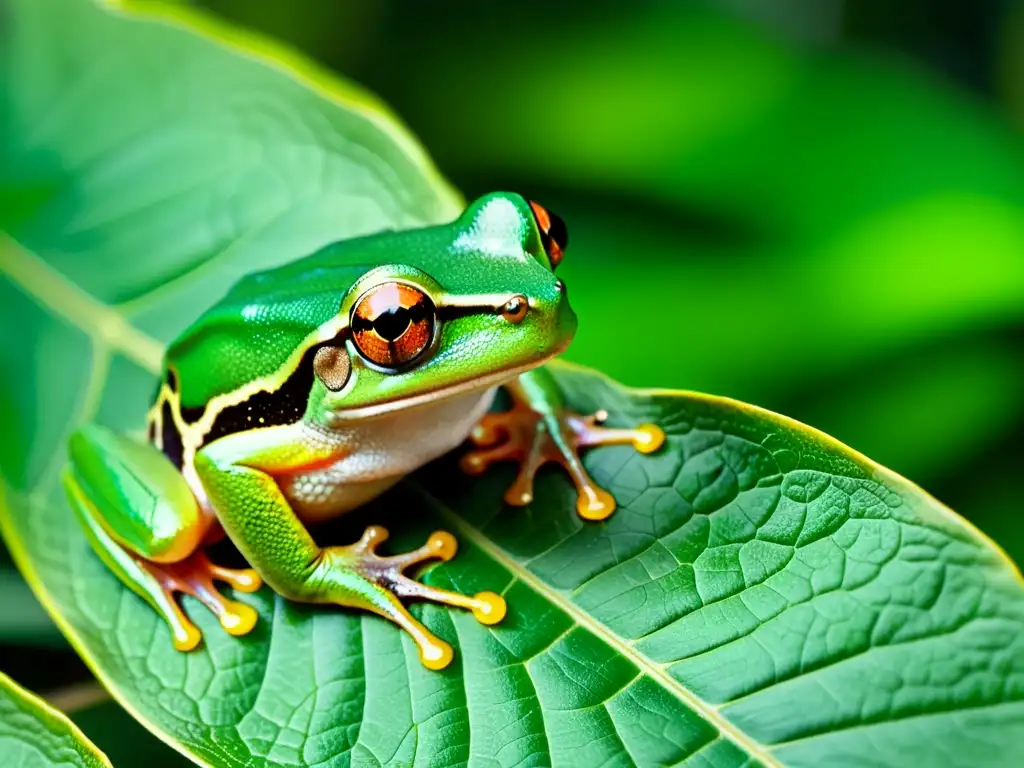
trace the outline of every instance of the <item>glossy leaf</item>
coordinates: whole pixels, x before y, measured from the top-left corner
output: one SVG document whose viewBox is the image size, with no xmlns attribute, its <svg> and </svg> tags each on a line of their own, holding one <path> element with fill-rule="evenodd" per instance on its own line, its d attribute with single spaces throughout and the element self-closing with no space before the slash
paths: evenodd
<svg viewBox="0 0 1024 768">
<path fill-rule="evenodd" d="M 459 556 L 426 578 L 464 591 L 503 590 L 511 609 L 503 624 L 487 629 L 465 614 L 425 606 L 423 620 L 457 647 L 457 661 L 441 674 L 423 669 L 409 640 L 380 618 L 285 602 L 266 589 L 249 597 L 262 619 L 246 638 L 231 638 L 191 599 L 185 603 L 207 638 L 196 653 L 175 653 L 161 620 L 102 567 L 73 522 L 56 480 L 67 432 L 86 418 L 128 431 L 140 428 L 161 347 L 239 273 L 300 256 L 328 239 L 450 217 L 457 203 L 406 134 L 380 109 L 281 52 L 175 11 L 173 17 L 148 18 L 66 2 L 59 16 L 35 0 L 7 0 L 14 37 L 0 48 L 0 74 L 11 97 L 4 105 L 0 190 L 18 205 L 4 209 L 0 320 L 20 333 L 3 338 L 4 368 L 26 373 L 0 382 L 0 404 L 10 427 L 0 457 L 6 496 L 0 522 L 17 563 L 75 646 L 121 703 L 169 744 L 208 765 L 700 765 L 902 765 L 909 754 L 922 763 L 974 764 L 982 750 L 996 764 L 1024 761 L 1024 593 L 1019 575 L 991 543 L 916 487 L 807 427 L 738 402 L 686 393 L 628 391 L 583 369 L 556 369 L 571 402 L 582 412 L 606 407 L 614 423 L 657 421 L 669 435 L 665 449 L 646 458 L 625 447 L 596 449 L 585 459 L 594 476 L 612 490 L 622 507 L 607 524 L 585 525 L 576 516 L 566 478 L 545 472 L 530 509 L 511 511 L 499 501 L 510 469 L 468 483 L 444 460 L 356 514 L 316 532 L 320 541 L 342 543 L 371 522 L 390 526 L 395 551 L 419 543 L 435 527 L 451 528 L 462 542 Z"/>
<path fill-rule="evenodd" d="M 22 768 L 97 768 L 110 767 L 110 762 L 63 714 L 49 706 L 46 702 L 22 688 L 4 674 L 0 672 L 0 757 L 4 766 L 18 766 Z"/>
</svg>

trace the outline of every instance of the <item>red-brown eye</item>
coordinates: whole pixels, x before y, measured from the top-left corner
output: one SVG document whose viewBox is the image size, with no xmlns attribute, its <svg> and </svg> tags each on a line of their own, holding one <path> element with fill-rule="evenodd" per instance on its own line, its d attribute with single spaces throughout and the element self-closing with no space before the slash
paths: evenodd
<svg viewBox="0 0 1024 768">
<path fill-rule="evenodd" d="M 358 300 L 352 312 L 351 325 L 353 341 L 361 354 L 370 362 L 385 367 L 399 367 L 412 361 L 427 349 L 433 337 L 435 320 L 435 308 L 429 298 L 417 288 L 401 283 L 387 283 L 372 288 Z"/>
<path fill-rule="evenodd" d="M 554 269 L 562 260 L 568 245 L 568 236 L 567 227 L 563 219 L 548 210 L 536 202 L 530 201 L 530 205 L 533 212 L 541 234 L 542 244 Z"/>
</svg>

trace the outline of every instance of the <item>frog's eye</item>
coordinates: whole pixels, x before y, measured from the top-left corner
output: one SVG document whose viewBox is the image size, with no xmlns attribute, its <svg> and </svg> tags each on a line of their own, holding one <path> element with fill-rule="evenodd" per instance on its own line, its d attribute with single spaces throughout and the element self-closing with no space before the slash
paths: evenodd
<svg viewBox="0 0 1024 768">
<path fill-rule="evenodd" d="M 568 245 L 568 233 L 566 224 L 559 216 L 549 211 L 538 203 L 530 201 L 530 205 L 540 231 L 542 244 L 554 269 L 562 260 L 564 253 Z"/>
<path fill-rule="evenodd" d="M 430 345 L 434 333 L 435 307 L 427 295 L 413 286 L 398 282 L 382 284 L 371 289 L 360 297 L 353 308 L 351 320 L 352 339 L 361 354 L 371 363 L 388 368 L 400 367 L 414 360 Z"/>
</svg>

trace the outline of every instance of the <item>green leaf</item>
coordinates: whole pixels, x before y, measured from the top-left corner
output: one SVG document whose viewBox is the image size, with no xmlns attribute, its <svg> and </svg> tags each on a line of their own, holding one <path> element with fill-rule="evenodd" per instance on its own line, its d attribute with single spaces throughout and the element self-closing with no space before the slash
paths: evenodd
<svg viewBox="0 0 1024 768">
<path fill-rule="evenodd" d="M 141 427 L 162 346 L 242 272 L 294 259 L 330 239 L 449 218 L 458 203 L 409 136 L 380 107 L 285 52 L 175 9 L 152 17 L 81 3 L 5 0 L 11 37 L 0 42 L 1 122 L 16 129 L 0 133 L 0 228 L 0 321 L 20 332 L 2 337 L 3 369 L 22 372 L 0 383 L 4 496 L 0 525 L 16 561 L 61 628 L 115 697 L 152 731 L 199 763 L 213 765 L 583 765 L 904 764 L 909 754 L 923 764 L 1014 764 L 1024 760 L 1024 594 L 1019 574 L 994 545 L 921 490 L 810 428 L 738 402 L 688 393 L 629 391 L 590 372 L 559 365 L 556 372 L 572 404 L 582 411 L 606 408 L 613 423 L 657 421 L 669 435 L 666 449 L 644 458 L 626 447 L 597 449 L 586 456 L 587 469 L 614 493 L 622 508 L 606 525 L 583 524 L 574 514 L 572 486 L 556 472 L 541 476 L 531 508 L 511 511 L 499 501 L 512 473 L 507 467 L 471 483 L 457 477 L 452 460 L 441 461 L 358 513 L 316 532 L 321 541 L 344 542 L 368 522 L 388 524 L 398 551 L 443 525 L 459 535 L 461 554 L 426 577 L 436 585 L 504 591 L 511 610 L 502 625 L 487 629 L 465 614 L 428 606 L 417 609 L 431 628 L 457 646 L 457 661 L 441 674 L 424 670 L 410 641 L 386 621 L 346 610 L 290 604 L 265 590 L 248 597 L 262 618 L 250 636 L 231 638 L 192 599 L 184 602 L 207 641 L 190 655 L 173 652 L 165 625 L 102 566 L 73 522 L 56 480 L 68 431 L 87 418 L 128 431 Z"/>
<path fill-rule="evenodd" d="M 4 674 L 0 672 L 0 756 L 4 765 L 26 768 L 50 768 L 57 766 L 72 768 L 110 768 L 110 762 L 65 716 L 38 697 L 19 686 Z"/>
</svg>

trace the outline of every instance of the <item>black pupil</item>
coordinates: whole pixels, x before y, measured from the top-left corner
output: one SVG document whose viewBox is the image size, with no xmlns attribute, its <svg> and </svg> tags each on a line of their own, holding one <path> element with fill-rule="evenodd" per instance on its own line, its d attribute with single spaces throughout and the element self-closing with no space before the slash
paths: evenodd
<svg viewBox="0 0 1024 768">
<path fill-rule="evenodd" d="M 391 307 L 379 315 L 373 322 L 373 327 L 376 333 L 383 339 L 387 341 L 393 341 L 399 338 L 409 327 L 411 320 L 411 314 L 408 308 L 402 307 Z"/>
</svg>

